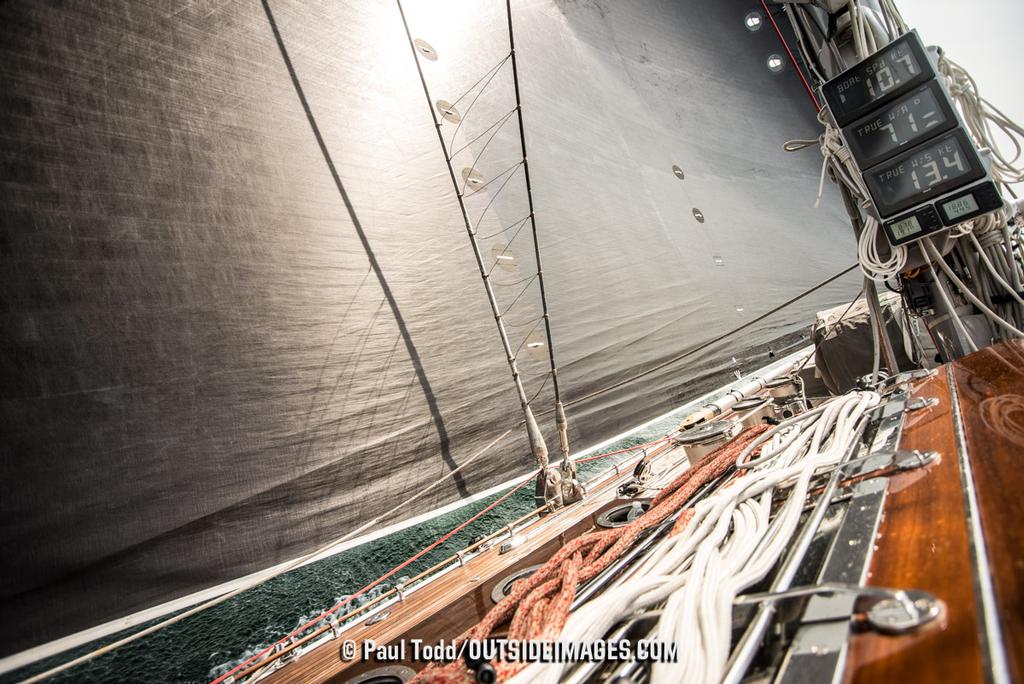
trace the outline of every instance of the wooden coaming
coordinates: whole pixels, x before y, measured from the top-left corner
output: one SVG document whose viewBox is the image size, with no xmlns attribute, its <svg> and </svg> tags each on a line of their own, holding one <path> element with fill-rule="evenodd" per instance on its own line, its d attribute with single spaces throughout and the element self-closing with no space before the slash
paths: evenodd
<svg viewBox="0 0 1024 684">
<path fill-rule="evenodd" d="M 963 419 L 967 450 L 970 459 L 987 555 L 990 566 L 996 610 L 1012 681 L 1024 682 L 1024 470 L 1024 344 L 1017 342 L 991 347 L 963 359 L 953 366 Z"/>
<path fill-rule="evenodd" d="M 965 519 L 950 395 L 946 375 L 941 372 L 915 389 L 913 396 L 938 398 L 938 406 L 908 415 L 899 448 L 939 451 L 941 460 L 922 469 L 892 476 L 867 583 L 875 586 L 925 590 L 945 601 L 948 611 L 939 624 L 906 636 L 885 636 L 868 632 L 852 638 L 847 663 L 847 684 L 878 682 L 954 681 L 959 683 L 982 682 L 983 664 L 978 635 L 978 616 L 972 589 L 968 531 Z"/>
<path fill-rule="evenodd" d="M 989 681 L 994 663 L 1003 652 L 1012 681 L 1024 681 L 1024 524 L 1024 476 L 1020 467 L 1024 458 L 1024 346 L 1017 342 L 995 345 L 957 361 L 951 366 L 960 423 L 954 414 L 947 370 L 916 388 L 913 395 L 939 398 L 939 406 L 909 415 L 899 448 L 940 451 L 942 461 L 920 470 L 892 476 L 868 581 L 869 585 L 928 590 L 945 603 L 947 612 L 938 623 L 911 635 L 891 636 L 865 633 L 852 638 L 845 677 L 848 684 L 901 681 L 951 681 L 969 683 Z M 1001 637 L 987 629 L 979 579 L 978 550 L 972 543 L 962 458 L 968 460 L 979 507 L 982 551 L 988 557 L 995 604 L 993 617 L 1000 625 Z M 963 441 L 958 443 L 957 430 L 962 428 Z"/>
</svg>

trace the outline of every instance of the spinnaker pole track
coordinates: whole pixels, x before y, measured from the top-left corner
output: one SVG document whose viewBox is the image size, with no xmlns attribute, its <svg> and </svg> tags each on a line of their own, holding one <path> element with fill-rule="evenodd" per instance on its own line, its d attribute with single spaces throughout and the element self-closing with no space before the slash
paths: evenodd
<svg viewBox="0 0 1024 684">
<path fill-rule="evenodd" d="M 520 138 L 526 191 L 528 200 L 529 218 L 532 230 L 542 311 L 547 343 L 552 383 L 556 407 L 556 422 L 558 427 L 563 463 L 571 464 L 567 431 L 567 421 L 560 396 L 557 371 L 550 322 L 536 222 L 529 165 L 526 145 L 514 34 L 511 6 L 511 0 L 506 0 L 506 9 L 508 24 L 509 42 L 516 108 Z"/>
<path fill-rule="evenodd" d="M 463 219 L 465 227 L 484 286 L 490 307 L 498 329 L 499 335 L 522 407 L 531 449 L 539 467 L 546 468 L 548 463 L 548 451 L 541 432 L 531 409 L 522 381 L 494 292 L 489 280 L 489 272 L 485 267 L 473 225 L 470 220 L 462 192 L 460 189 L 444 137 L 441 124 L 433 106 L 428 86 L 417 54 L 415 45 L 401 0 L 396 2 L 421 84 L 455 192 Z"/>
</svg>

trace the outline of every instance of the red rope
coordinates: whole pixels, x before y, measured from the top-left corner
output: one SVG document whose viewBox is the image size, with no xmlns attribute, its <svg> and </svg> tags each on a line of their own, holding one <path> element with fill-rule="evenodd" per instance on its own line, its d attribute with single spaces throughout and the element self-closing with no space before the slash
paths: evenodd
<svg viewBox="0 0 1024 684">
<path fill-rule="evenodd" d="M 377 579 L 365 586 L 280 639 L 212 681 L 210 684 L 219 684 L 231 675 L 265 656 L 280 644 L 285 644 L 288 640 L 324 619 L 400 571 L 462 530 L 467 526 L 502 503 L 523 487 L 534 480 L 536 473 L 532 473 L 528 478 L 482 510 Z"/>
<path fill-rule="evenodd" d="M 595 577 L 625 552 L 644 530 L 656 525 L 681 508 L 700 487 L 720 476 L 734 464 L 738 454 L 758 436 L 770 428 L 767 424 L 747 428 L 735 438 L 706 456 L 696 465 L 688 469 L 660 493 L 646 513 L 624 527 L 592 532 L 573 539 L 556 552 L 546 563 L 529 577 L 513 583 L 509 594 L 476 625 L 462 634 L 457 640 L 487 638 L 497 626 L 511 618 L 507 638 L 516 640 L 555 639 L 562 631 L 578 586 Z M 433 664 L 420 671 L 411 684 L 471 684 L 475 678 L 462 661 L 443 665 Z M 497 661 L 492 663 L 501 682 L 525 668 L 526 663 Z M 683 513 L 670 533 L 677 534 L 689 523 L 694 514 Z"/>
<path fill-rule="evenodd" d="M 821 106 L 814 93 L 807 79 L 802 72 L 791 49 L 783 36 L 779 27 L 764 0 L 759 0 L 789 58 L 793 66 L 804 86 L 817 112 L 821 110 Z"/>
<path fill-rule="evenodd" d="M 291 632 L 214 680 L 209 684 L 220 684 L 231 675 L 265 656 L 280 644 L 284 644 L 294 637 L 353 601 L 420 558 L 499 505 L 535 478 L 535 473 L 491 504 L 434 542 L 375 580 Z M 668 436 L 654 441 L 577 460 L 577 463 L 587 462 L 656 445 L 668 441 Z"/>
</svg>

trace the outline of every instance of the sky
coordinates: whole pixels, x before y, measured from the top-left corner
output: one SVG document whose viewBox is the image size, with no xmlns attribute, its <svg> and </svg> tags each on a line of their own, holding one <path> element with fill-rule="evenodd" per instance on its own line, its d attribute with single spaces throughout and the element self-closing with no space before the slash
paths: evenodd
<svg viewBox="0 0 1024 684">
<path fill-rule="evenodd" d="M 1024 125 L 1024 79 L 1020 73 L 1024 63 L 1024 0 L 896 0 L 896 4 L 910 28 L 916 28 L 925 45 L 939 45 L 950 58 L 969 71 L 978 84 L 980 94 L 1018 123 Z"/>
</svg>

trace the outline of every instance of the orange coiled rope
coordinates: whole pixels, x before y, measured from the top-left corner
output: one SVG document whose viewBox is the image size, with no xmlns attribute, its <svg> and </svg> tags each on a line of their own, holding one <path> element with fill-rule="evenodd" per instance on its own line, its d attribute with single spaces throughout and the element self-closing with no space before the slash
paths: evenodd
<svg viewBox="0 0 1024 684">
<path fill-rule="evenodd" d="M 531 576 L 515 582 L 509 594 L 476 625 L 461 635 L 458 640 L 487 638 L 497 626 L 512 618 L 507 638 L 514 640 L 555 640 L 561 632 L 567 620 L 578 586 L 594 578 L 620 557 L 644 531 L 661 523 L 684 506 L 698 489 L 722 475 L 734 464 L 739 453 L 758 436 L 770 428 L 767 424 L 748 428 L 731 441 L 708 455 L 695 466 L 682 473 L 653 500 L 651 509 L 625 527 L 592 532 L 577 538 L 565 545 Z M 467 684 L 474 681 L 475 675 L 462 661 L 441 665 L 431 665 L 421 671 L 413 681 L 417 684 L 432 682 L 443 684 Z M 492 662 L 500 681 L 512 677 L 526 666 L 526 662 Z M 691 508 L 679 517 L 670 534 L 682 532 L 693 515 Z"/>
</svg>

